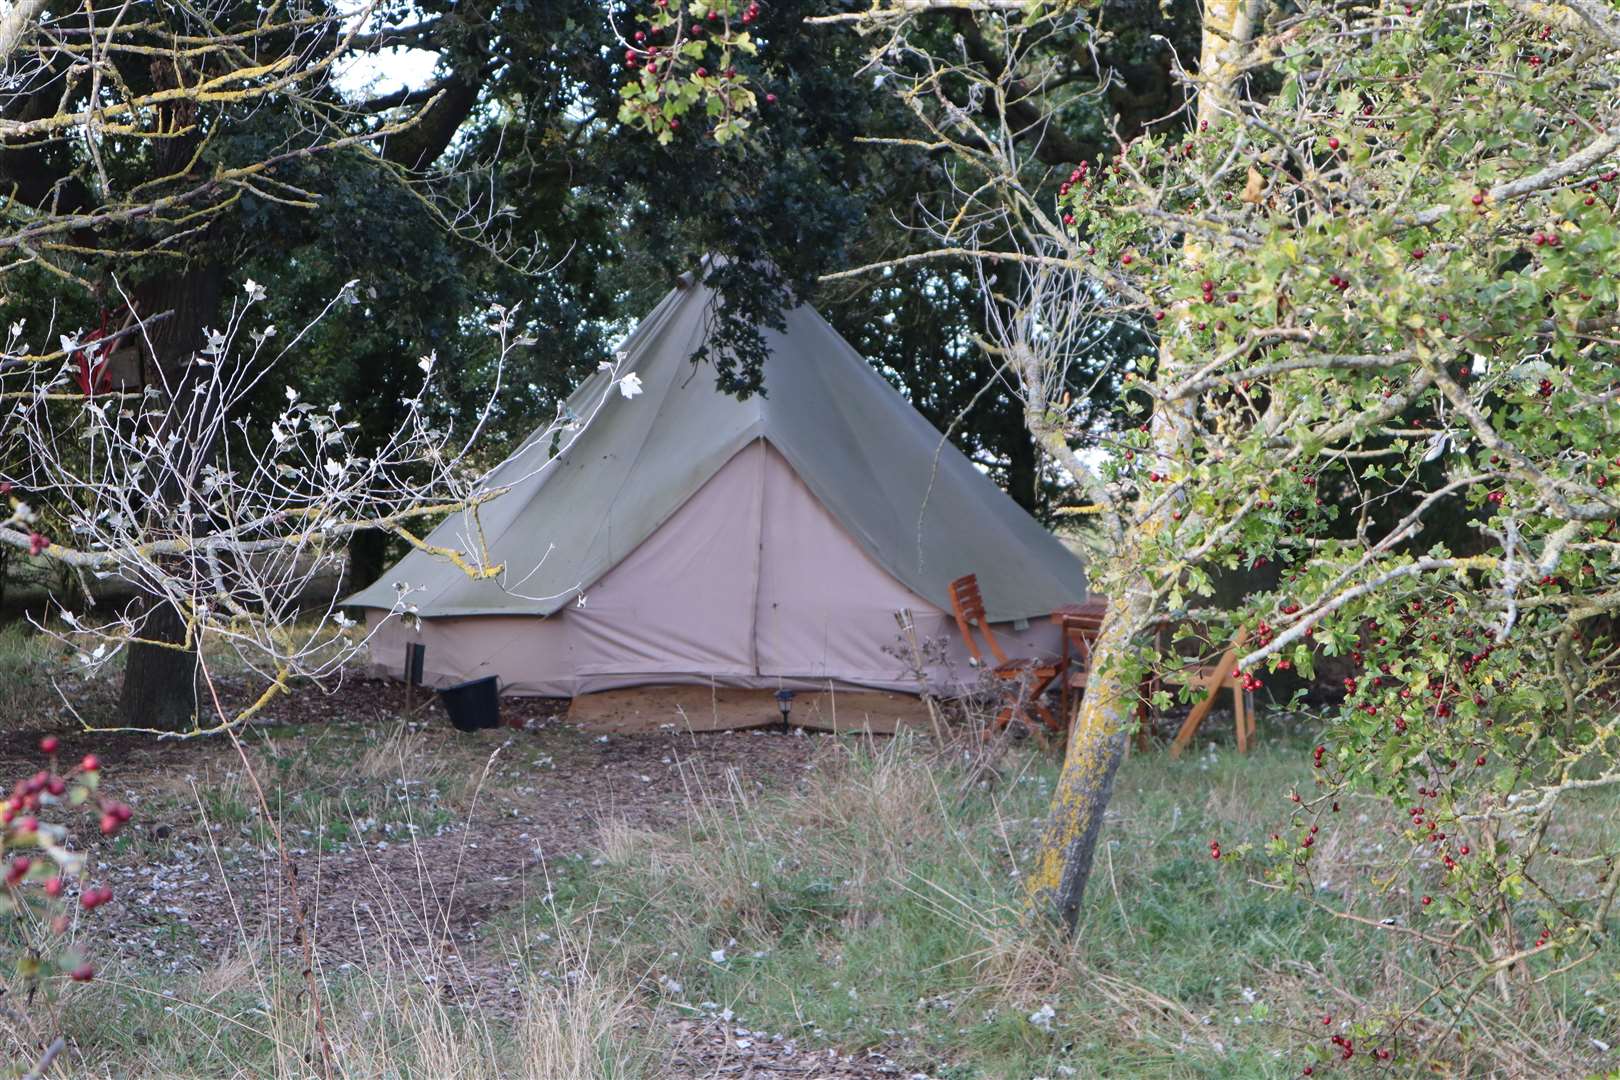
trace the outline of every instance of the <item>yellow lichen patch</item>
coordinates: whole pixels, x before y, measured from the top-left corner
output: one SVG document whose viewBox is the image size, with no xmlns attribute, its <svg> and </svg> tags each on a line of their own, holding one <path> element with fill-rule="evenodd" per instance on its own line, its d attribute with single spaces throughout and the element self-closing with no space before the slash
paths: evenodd
<svg viewBox="0 0 1620 1080">
<path fill-rule="evenodd" d="M 1102 631 L 1092 650 L 1092 671 L 1083 701 L 1071 727 L 1065 764 L 1053 798 L 1051 812 L 1034 866 L 1026 881 L 1026 893 L 1031 910 L 1055 914 L 1067 880 L 1076 873 L 1084 874 L 1086 867 L 1073 865 L 1077 860 L 1089 864 L 1089 853 L 1081 850 L 1083 840 L 1106 807 L 1106 784 L 1122 750 L 1127 717 L 1135 699 L 1135 687 L 1128 685 L 1125 676 L 1130 627 L 1134 622 L 1130 603 L 1122 601 L 1111 605 Z"/>
</svg>

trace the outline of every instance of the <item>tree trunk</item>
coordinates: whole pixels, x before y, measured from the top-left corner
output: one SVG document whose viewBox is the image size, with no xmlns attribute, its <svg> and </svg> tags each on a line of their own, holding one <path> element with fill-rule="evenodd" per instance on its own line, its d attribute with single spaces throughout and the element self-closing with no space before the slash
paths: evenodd
<svg viewBox="0 0 1620 1080">
<path fill-rule="evenodd" d="M 1029 421 L 1013 415 L 1005 421 L 1009 425 L 1007 487 L 1008 493 L 1018 505 L 1038 518 L 1041 510 L 1040 473 L 1041 449 Z M 999 294 L 993 301 L 1004 310 L 1000 318 L 1009 324 L 1018 317 L 1015 304 L 1008 299 L 1019 296 L 1021 266 L 1009 262 L 996 267 L 994 273 L 999 285 Z"/>
<path fill-rule="evenodd" d="M 198 712 L 198 657 L 195 649 L 182 647 L 185 637 L 184 622 L 172 606 L 161 600 L 149 599 L 140 621 L 139 636 L 145 640 L 129 644 L 120 702 L 121 721 L 124 725 L 173 731 L 186 730 L 193 726 Z"/>
<path fill-rule="evenodd" d="M 192 360 L 219 305 L 224 269 L 207 260 L 185 270 L 145 282 L 134 294 L 135 309 L 144 319 L 167 311 L 173 314 L 150 327 L 144 347 L 151 361 L 147 380 L 180 400 L 190 392 L 193 375 Z M 123 725 L 178 730 L 190 726 L 197 712 L 198 659 L 194 649 L 137 643 L 128 647 L 119 716 Z M 144 639 L 178 645 L 185 640 L 183 619 L 170 603 L 160 597 L 147 596 L 141 599 Z M 191 446 L 185 449 L 195 464 L 215 451 L 213 447 Z M 177 493 L 164 492 L 170 504 Z M 160 530 L 164 526 L 155 520 L 149 525 Z"/>
<path fill-rule="evenodd" d="M 1072 723 L 1066 759 L 1054 797 L 1034 870 L 1026 883 L 1032 911 L 1045 911 L 1072 933 L 1089 878 L 1096 842 L 1126 743 L 1140 689 L 1127 675 L 1132 633 L 1146 622 L 1153 601 L 1149 593 L 1129 585 L 1137 577 L 1141 541 L 1169 525 L 1169 506 L 1127 528 L 1115 545 L 1117 594 L 1111 598 L 1104 625 L 1092 653 L 1092 668 L 1081 706 Z M 1257 17 L 1263 9 L 1258 0 L 1210 0 L 1204 5 L 1196 121 L 1211 125 L 1221 122 L 1220 106 L 1229 99 L 1242 58 L 1251 43 Z M 1188 459 L 1195 426 L 1187 404 L 1154 408 L 1152 436 L 1158 460 L 1169 462 Z M 1073 455 L 1060 432 L 1051 428 L 1041 401 L 1039 409 L 1026 406 L 1026 424 L 1042 448 L 1060 462 Z M 1159 341 L 1159 377 L 1171 378 L 1204 357 L 1183 358 L 1174 354 L 1171 338 Z M 1187 256 L 1194 257 L 1193 241 L 1186 242 Z"/>
<path fill-rule="evenodd" d="M 1008 491 L 1015 502 L 1028 512 L 1038 517 L 1042 509 L 1040 485 L 1040 457 L 1038 448 L 1025 429 L 1020 428 L 1012 433 L 1008 465 Z"/>
<path fill-rule="evenodd" d="M 363 529 L 352 534 L 348 547 L 348 578 L 346 589 L 353 591 L 366 586 L 377 580 L 385 570 L 389 533 L 380 529 Z"/>
<path fill-rule="evenodd" d="M 1092 653 L 1091 674 L 1078 711 L 1071 724 L 1065 763 L 1052 802 L 1034 870 L 1026 882 L 1031 909 L 1048 915 L 1073 932 L 1092 866 L 1096 844 L 1128 738 L 1134 725 L 1138 689 L 1135 680 L 1127 677 L 1131 629 L 1138 621 L 1137 605 L 1128 596 L 1112 601 Z"/>
</svg>

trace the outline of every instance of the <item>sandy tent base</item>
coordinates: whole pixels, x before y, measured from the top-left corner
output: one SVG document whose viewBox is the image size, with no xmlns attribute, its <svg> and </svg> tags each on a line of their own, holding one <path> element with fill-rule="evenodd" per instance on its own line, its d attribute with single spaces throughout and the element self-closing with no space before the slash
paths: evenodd
<svg viewBox="0 0 1620 1080">
<path fill-rule="evenodd" d="M 779 708 L 772 691 L 694 686 L 641 686 L 576 696 L 569 707 L 568 720 L 594 732 L 622 734 L 663 730 L 702 732 L 759 727 L 781 723 Z M 893 734 L 902 728 L 929 732 L 931 725 L 926 706 L 916 696 L 882 691 L 799 691 L 793 700 L 791 714 L 793 725 L 824 731 Z"/>
</svg>

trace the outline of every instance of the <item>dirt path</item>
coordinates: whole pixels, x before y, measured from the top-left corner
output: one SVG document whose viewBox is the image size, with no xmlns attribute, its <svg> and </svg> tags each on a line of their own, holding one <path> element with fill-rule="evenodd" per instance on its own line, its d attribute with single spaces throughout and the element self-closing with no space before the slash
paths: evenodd
<svg viewBox="0 0 1620 1080">
<path fill-rule="evenodd" d="M 547 759 L 548 765 L 517 777 L 521 769 L 491 774 L 480 787 L 471 773 L 462 781 L 475 788 L 462 808 L 424 797 L 410 803 L 410 782 L 400 783 L 402 806 L 389 838 L 339 843 L 324 850 L 309 843 L 309 831 L 283 825 L 303 903 L 326 962 L 362 962 L 379 947 L 409 941 L 443 950 L 462 948 L 492 916 L 545 894 L 546 866 L 592 851 L 602 823 L 616 820 L 643 828 L 682 823 L 695 792 L 723 798 L 733 784 L 757 791 L 791 782 L 807 768 L 815 738 L 771 733 L 617 736 L 601 741 L 555 724 L 534 730 L 481 733 L 477 739 L 495 761 Z M 219 951 L 261 938 L 277 915 L 291 939 L 292 899 L 274 846 L 198 816 L 183 823 L 149 825 L 137 858 L 110 853 L 111 883 L 125 902 L 108 909 L 124 951 L 169 959 L 177 969 L 209 962 Z M 163 756 L 113 780 L 135 805 L 163 801 L 141 793 L 143 787 L 172 787 L 185 763 Z M 200 752 L 216 757 L 210 776 L 232 759 L 210 746 Z M 193 948 L 181 948 L 180 926 L 194 931 Z"/>
<path fill-rule="evenodd" d="M 455 732 L 432 705 L 413 723 L 401 723 L 402 693 L 397 685 L 359 680 L 328 696 L 310 694 L 277 703 L 236 747 L 223 738 L 161 742 L 148 737 L 59 731 L 68 762 L 89 750 L 103 758 L 106 791 L 134 806 L 135 818 L 124 837 L 92 844 L 93 883 L 112 886 L 116 900 L 91 916 L 97 963 L 132 973 L 207 979 L 248 957 L 276 952 L 297 959 L 301 951 L 293 892 L 258 803 L 261 789 L 280 825 L 320 971 L 408 973 L 455 1003 L 504 1012 L 518 1010 L 530 972 L 507 946 L 525 908 L 532 912 L 568 860 L 592 857 L 604 822 L 643 828 L 679 828 L 696 798 L 718 800 L 790 787 L 807 774 L 828 736 L 763 731 L 595 736 L 568 725 L 555 702 L 503 702 L 526 726 L 469 734 Z M 891 1077 L 912 1075 L 875 1052 L 848 1056 L 770 1036 L 751 1036 L 738 1020 L 705 1017 L 672 1024 L 669 1077 Z M 26 776 L 40 766 L 37 729 L 0 736 L 0 777 Z"/>
</svg>

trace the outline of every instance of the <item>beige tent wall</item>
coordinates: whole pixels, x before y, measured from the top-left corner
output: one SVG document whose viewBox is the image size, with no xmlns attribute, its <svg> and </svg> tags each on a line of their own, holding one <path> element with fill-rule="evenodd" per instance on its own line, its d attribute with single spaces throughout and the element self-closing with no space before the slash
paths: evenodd
<svg viewBox="0 0 1620 1080">
<path fill-rule="evenodd" d="M 657 530 L 583 593 L 584 605 L 567 609 L 578 692 L 620 684 L 628 674 L 644 682 L 702 674 L 726 683 L 754 677 L 754 609 L 761 541 L 760 531 L 765 463 L 756 443 L 735 455 Z"/>
<path fill-rule="evenodd" d="M 407 643 L 425 644 L 423 683 L 436 688 L 495 674 L 500 678 L 503 692 L 521 696 L 571 696 L 576 679 L 565 617 L 491 616 L 424 619 L 415 628 L 402 617 L 383 618 L 383 611 L 367 610 L 370 660 L 366 669 L 373 674 L 402 679 Z"/>
<path fill-rule="evenodd" d="M 917 688 L 894 615 L 899 609 L 911 610 L 920 640 L 941 639 L 951 642 L 949 662 L 932 666 L 928 677 L 938 686 L 951 681 L 951 667 L 959 680 L 973 675 L 952 617 L 901 584 L 867 555 L 774 448 L 760 441 L 744 453 L 764 458 L 766 476 L 756 637 L 759 674 L 908 690 Z M 1012 656 L 1055 655 L 1060 642 L 1050 623 L 1018 631 L 1004 624 L 997 635 Z M 955 577 L 975 570 L 963 565 L 943 571 Z"/>
<path fill-rule="evenodd" d="M 866 554 L 774 448 L 757 439 L 740 451 L 664 524 L 583 594 L 585 603 L 545 616 L 469 616 L 421 620 L 420 630 L 371 610 L 373 670 L 399 677 L 407 641 L 425 643 L 425 680 L 435 686 L 496 674 L 507 694 L 565 696 L 649 683 L 700 684 L 752 688 L 868 687 L 914 691 L 917 683 L 902 659 L 894 611 L 910 608 L 922 638 L 949 642 L 948 659 L 928 667 L 927 678 L 937 689 L 953 688 L 976 678 L 950 616 L 902 585 Z M 1059 644 L 1055 626 L 1043 619 L 1022 627 L 999 625 L 997 633 L 1010 655 L 1055 655 Z M 953 577 L 974 568 L 939 568 Z"/>
</svg>

